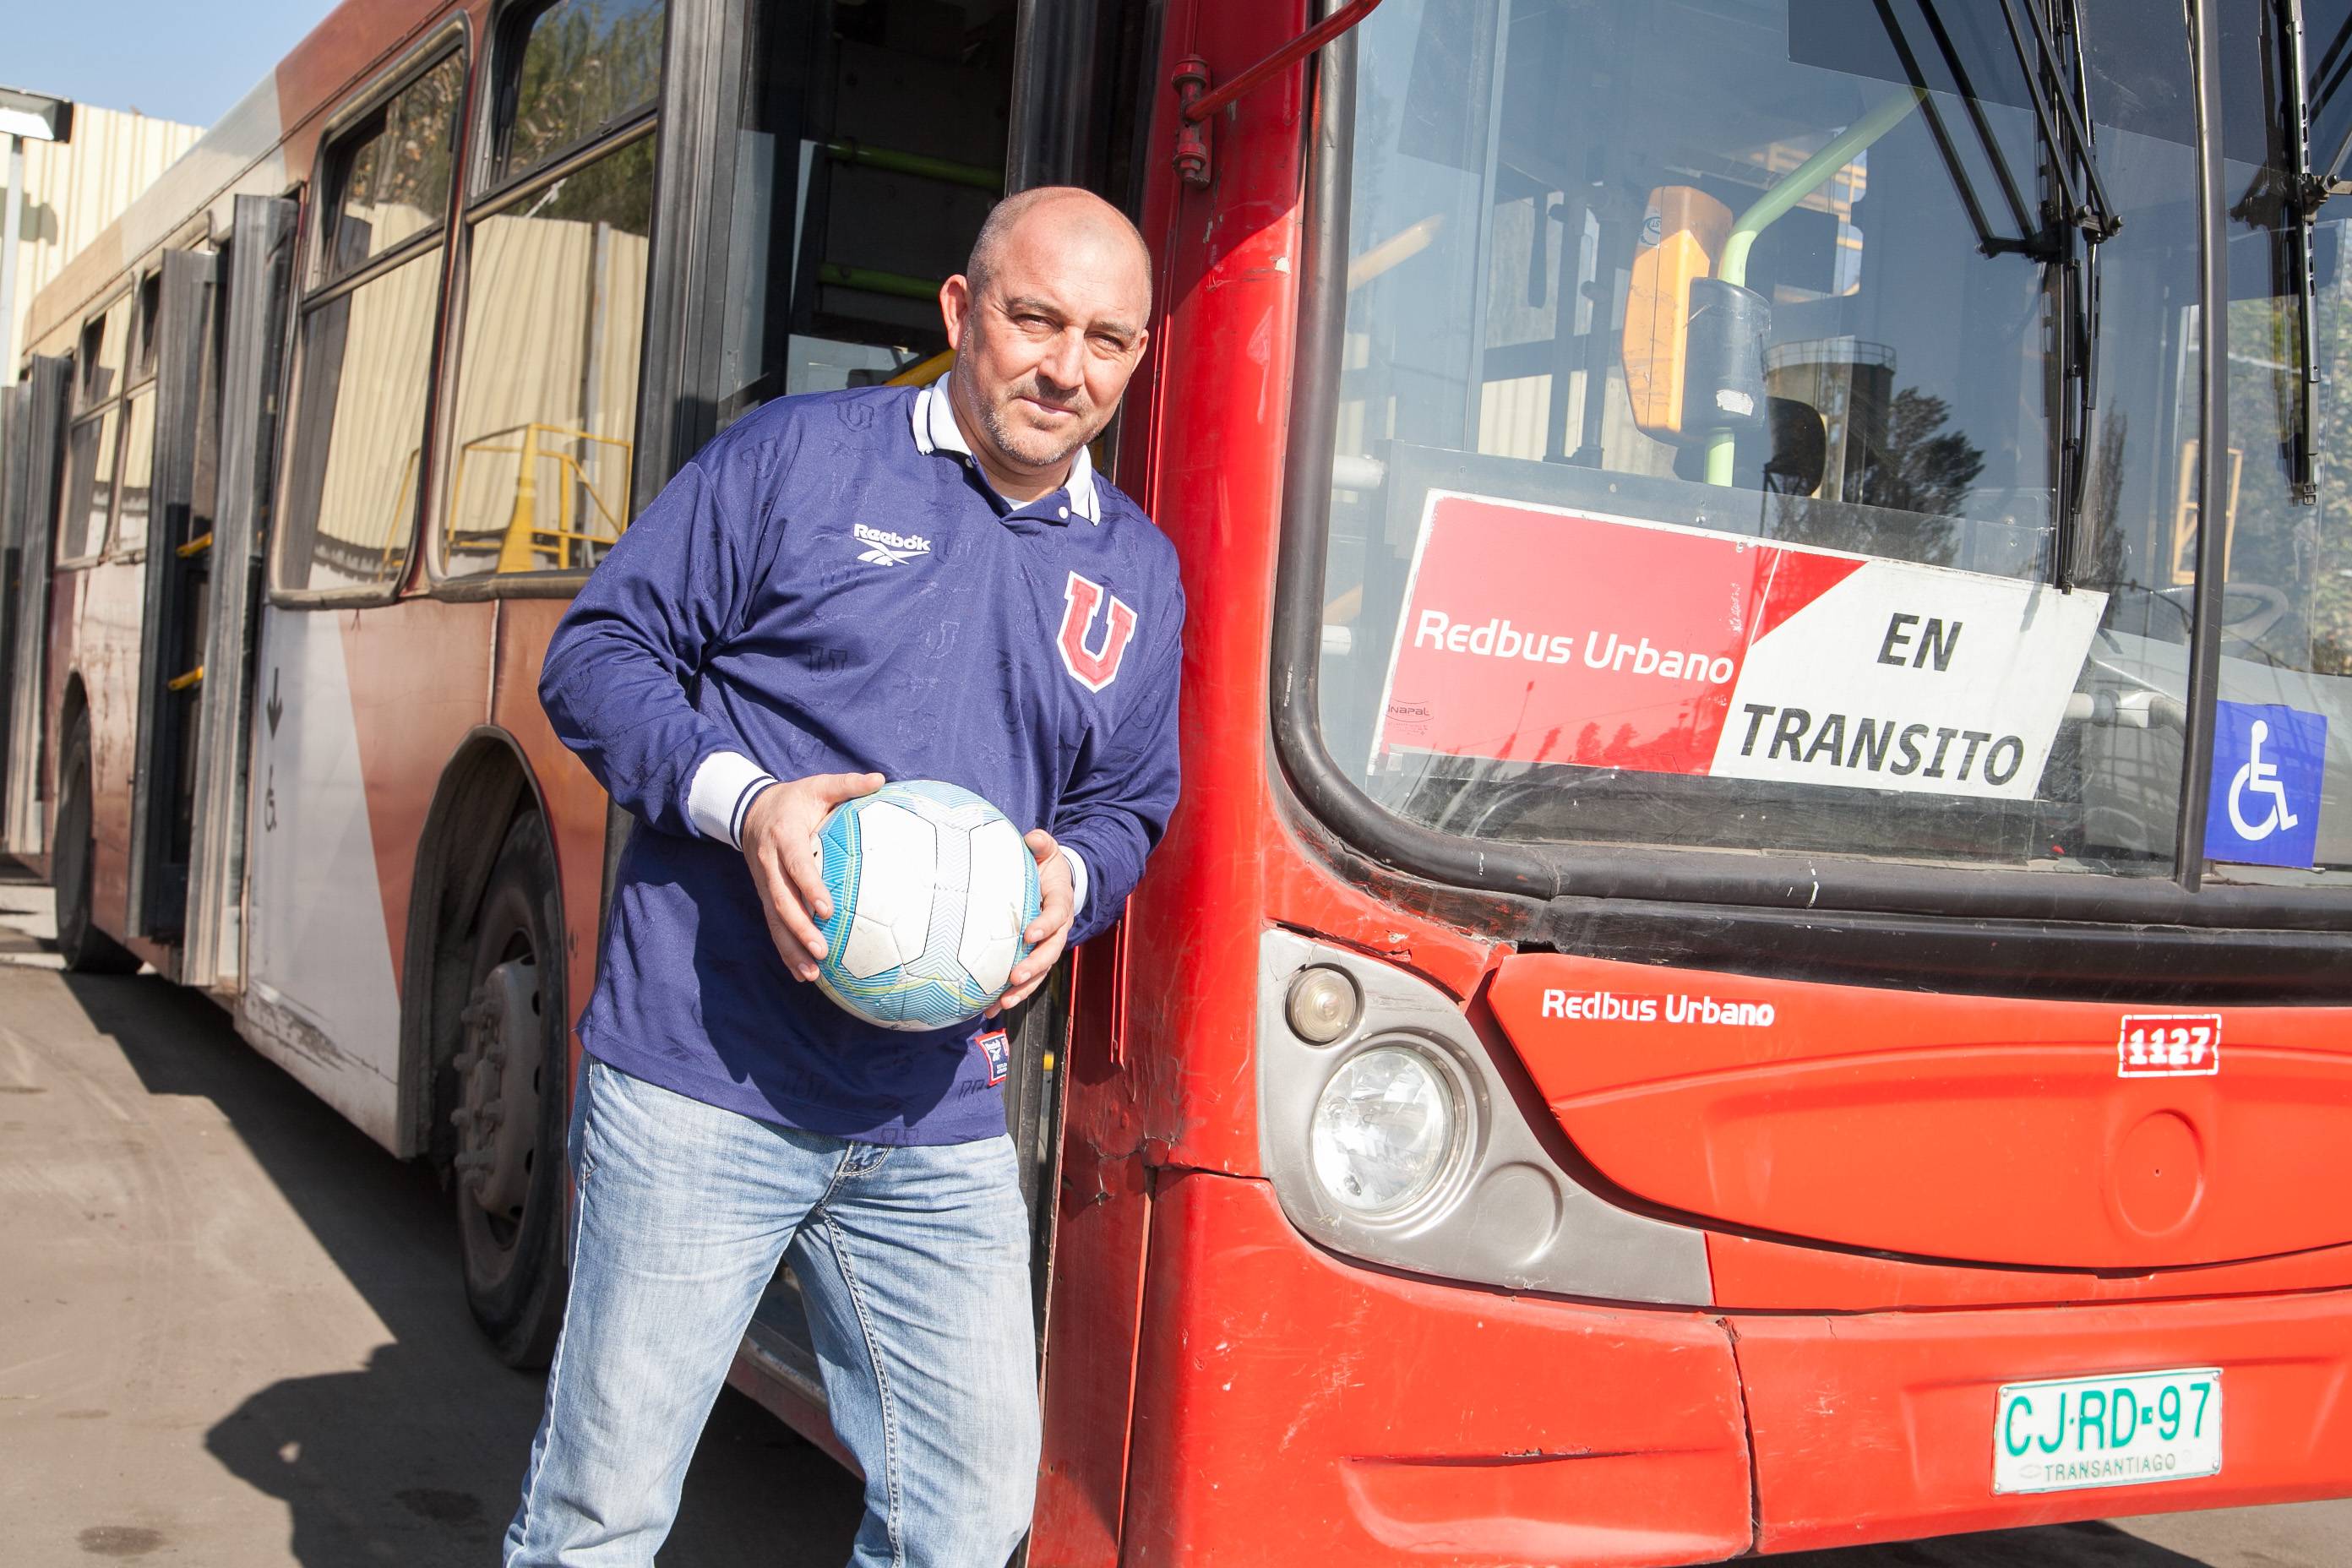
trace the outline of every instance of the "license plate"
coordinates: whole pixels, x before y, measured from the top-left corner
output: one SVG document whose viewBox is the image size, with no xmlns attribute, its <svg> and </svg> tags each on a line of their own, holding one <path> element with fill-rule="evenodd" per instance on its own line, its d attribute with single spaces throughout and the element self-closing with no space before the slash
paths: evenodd
<svg viewBox="0 0 2352 1568">
<path fill-rule="evenodd" d="M 2178 1480 L 2216 1475 L 2222 1468 L 2221 1372 L 2207 1368 L 2011 1384 L 1998 1390 L 1993 1442 L 1995 1493 L 2031 1493 Z"/>
</svg>

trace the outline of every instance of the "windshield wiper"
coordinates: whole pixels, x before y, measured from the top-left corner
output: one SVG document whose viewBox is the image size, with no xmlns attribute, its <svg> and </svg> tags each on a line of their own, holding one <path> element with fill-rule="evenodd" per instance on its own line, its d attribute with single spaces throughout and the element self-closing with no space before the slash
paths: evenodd
<svg viewBox="0 0 2352 1568">
<path fill-rule="evenodd" d="M 2100 298 L 2097 247 L 2122 227 L 2100 180 L 2087 109 L 2089 86 L 2081 9 L 2075 0 L 2065 0 L 2065 29 L 2072 42 L 2071 59 L 2062 61 L 2031 0 L 2025 0 L 2052 93 L 2065 108 L 2087 203 L 2077 200 L 2068 173 L 2069 155 L 2045 135 L 2053 182 L 2066 206 L 2057 236 L 2054 372 L 2060 382 L 2057 414 L 2058 501 L 2052 543 L 2051 582 L 2063 593 L 2072 594 L 2076 584 L 2082 520 L 2088 490 L 2090 427 L 2095 409 Z M 2023 40 L 2011 23 L 2011 32 L 2023 61 Z M 2011 14 L 2011 0 L 2001 0 L 2005 17 Z M 2041 93 L 2035 92 L 2038 115 L 2042 112 Z"/>
<path fill-rule="evenodd" d="M 2340 141 L 2325 174 L 2315 173 L 2311 153 L 2310 127 L 2312 110 L 2301 0 L 2273 0 L 2275 16 L 2287 46 L 2285 71 L 2287 161 L 2294 172 L 2286 204 L 2293 219 L 2293 252 L 2287 260 L 2295 290 L 2300 375 L 2290 442 L 2290 492 L 2294 502 L 2317 504 L 2316 416 L 2319 384 L 2315 250 L 2317 212 L 2329 196 L 2345 188 L 2339 178 L 2347 153 L 2352 153 L 2352 130 Z M 2352 35 L 2352 17 L 2348 17 L 2330 46 L 2322 68 L 2330 77 L 2322 95 L 2323 102 L 2343 79 L 2347 35 Z"/>
<path fill-rule="evenodd" d="M 2307 157 L 2308 150 L 2308 122 L 2311 116 L 2324 111 L 2352 72 L 2352 16 L 2348 16 L 2320 60 L 2316 91 L 2300 84 L 2294 90 L 2305 95 L 2306 111 L 2303 134 Z M 2339 140 L 2325 171 L 2315 175 L 2308 163 L 2302 166 L 2305 197 L 2314 209 L 2328 195 L 2343 194 L 2352 186 L 2342 178 L 2347 157 L 2352 157 L 2352 123 L 2347 123 L 2346 132 Z M 2294 0 L 2295 47 L 2299 57 L 2303 48 L 2303 32 L 2300 22 L 2300 0 Z M 2298 70 L 2298 84 L 2307 81 Z"/>
<path fill-rule="evenodd" d="M 1985 255 L 2019 254 L 2047 264 L 2063 258 L 2063 230 L 2072 228 L 2094 242 L 2110 237 L 2122 227 L 2097 170 L 2086 111 L 2086 80 L 2080 56 L 2080 18 L 2076 0 L 2061 0 L 2066 10 L 2065 30 L 2078 41 L 2072 69 L 2068 68 L 2032 0 L 2000 0 L 2026 96 L 2034 114 L 2039 142 L 2053 167 L 2057 189 L 2038 215 L 2027 205 L 1963 56 L 1934 0 L 1913 0 L 1965 111 L 2017 232 L 2011 237 L 1993 229 L 1947 122 L 1931 95 L 1932 84 L 1895 14 L 1892 0 L 1874 0 L 1883 26 L 1907 79 L 1922 93 L 1921 111 Z M 2020 27 L 2013 5 L 2024 4 L 2028 26 Z M 2083 174 L 2079 191 L 2069 164 Z"/>
<path fill-rule="evenodd" d="M 2105 193 L 2095 160 L 2085 105 L 2087 87 L 2081 49 L 2083 24 L 2078 0 L 2059 0 L 2076 46 L 2071 62 L 2063 58 L 2033 0 L 2000 0 L 2000 9 L 2028 88 L 2028 95 L 2058 189 L 2057 222 L 2076 228 L 2095 242 L 2113 237 L 2123 226 Z M 2075 164 L 2084 180 L 2079 191 L 2067 165 Z M 2022 8 L 2028 26 L 2021 30 L 2017 16 Z M 2029 51 L 2026 34 L 2030 32 L 2033 42 Z"/>
<path fill-rule="evenodd" d="M 2007 253 L 2029 253 L 2036 244 L 2036 229 L 1959 54 L 1931 0 L 1922 0 L 1921 10 L 2004 197 L 2019 236 L 2013 239 L 1994 232 L 1916 57 L 1894 14 L 1891 0 L 1875 0 L 1881 21 L 1899 61 L 1919 97 L 1918 106 L 1977 236 L 1980 253 L 1989 257 Z"/>
<path fill-rule="evenodd" d="M 2038 214 L 2029 209 L 1958 46 L 1934 0 L 1915 0 L 2017 230 L 2013 237 L 1994 231 L 1948 128 L 1929 90 L 1929 81 L 1888 0 L 1875 0 L 1880 18 L 1905 72 L 1920 93 L 1922 113 L 1985 256 L 2018 254 L 2055 269 L 2054 410 L 2057 505 L 2049 575 L 2063 593 L 2074 589 L 2080 521 L 2088 484 L 2088 432 L 2096 400 L 2095 350 L 2099 307 L 2097 246 L 2123 227 L 2096 166 L 2079 0 L 2057 0 L 2072 52 L 2062 51 L 2034 0 L 1999 0 L 2034 121 L 2049 182 Z"/>
</svg>

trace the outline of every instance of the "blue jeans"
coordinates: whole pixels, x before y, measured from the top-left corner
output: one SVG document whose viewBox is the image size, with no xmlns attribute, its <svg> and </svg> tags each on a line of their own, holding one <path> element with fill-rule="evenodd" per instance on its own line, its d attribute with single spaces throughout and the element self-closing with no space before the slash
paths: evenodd
<svg viewBox="0 0 2352 1568">
<path fill-rule="evenodd" d="M 850 1559 L 853 1568 L 1003 1568 L 1030 1522 L 1040 1441 L 1027 1221 L 1008 1138 L 948 1146 L 887 1147 L 794 1131 L 703 1104 L 588 1059 L 572 1125 L 575 1245 L 567 1310 L 520 1502 L 505 1539 L 505 1564 L 645 1568 L 672 1526 L 688 1464 L 740 1341 L 781 1258 L 788 1258 L 803 1289 L 835 1430 L 864 1469 L 866 1510 Z"/>
</svg>

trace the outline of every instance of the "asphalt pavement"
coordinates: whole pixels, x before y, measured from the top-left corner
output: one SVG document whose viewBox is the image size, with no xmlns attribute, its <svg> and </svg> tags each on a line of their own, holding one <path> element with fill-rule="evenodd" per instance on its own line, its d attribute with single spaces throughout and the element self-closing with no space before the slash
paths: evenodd
<svg viewBox="0 0 2352 1568">
<path fill-rule="evenodd" d="M 513 1505 L 544 1385 L 497 1363 L 473 1331 L 457 1279 L 447 1197 L 428 1172 L 395 1161 L 239 1040 L 217 1006 L 152 976 L 94 979 L 62 974 L 51 950 L 48 892 L 0 867 L 0 1566 L 55 1568 L 108 1558 L 237 1568 L 488 1565 Z M 692 1467 L 665 1568 L 829 1568 L 845 1561 L 858 1513 L 857 1485 L 820 1453 L 733 1392 L 723 1395 Z M 2116 1521 L 1781 1558 L 1809 1568 L 2332 1568 L 2352 1563 L 2352 1502 Z"/>
</svg>

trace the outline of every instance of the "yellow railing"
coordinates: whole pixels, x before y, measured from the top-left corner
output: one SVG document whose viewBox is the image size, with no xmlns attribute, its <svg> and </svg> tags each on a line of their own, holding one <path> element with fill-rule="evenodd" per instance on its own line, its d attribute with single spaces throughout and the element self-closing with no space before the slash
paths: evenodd
<svg viewBox="0 0 2352 1568">
<path fill-rule="evenodd" d="M 458 552 L 463 488 L 469 458 L 496 455 L 518 458 L 514 496 L 500 539 L 495 572 L 503 575 L 547 570 L 539 561 L 542 553 L 555 556 L 554 571 L 575 570 L 574 547 L 612 544 L 625 527 L 624 506 L 614 505 L 590 480 L 577 454 L 543 444 L 550 441 L 587 443 L 616 449 L 620 487 L 626 487 L 634 448 L 633 442 L 536 421 L 490 432 L 467 442 L 459 449 L 445 530 L 445 554 Z M 559 468 L 554 526 L 541 523 L 539 468 L 542 460 L 554 462 Z M 582 496 L 585 496 L 592 516 L 580 516 Z M 516 437 L 514 445 L 496 445 Z"/>
<path fill-rule="evenodd" d="M 950 349 L 929 356 L 887 378 L 885 384 L 896 386 L 907 385 L 919 386 L 928 385 L 945 376 L 952 367 L 957 357 L 956 351 Z"/>
</svg>

